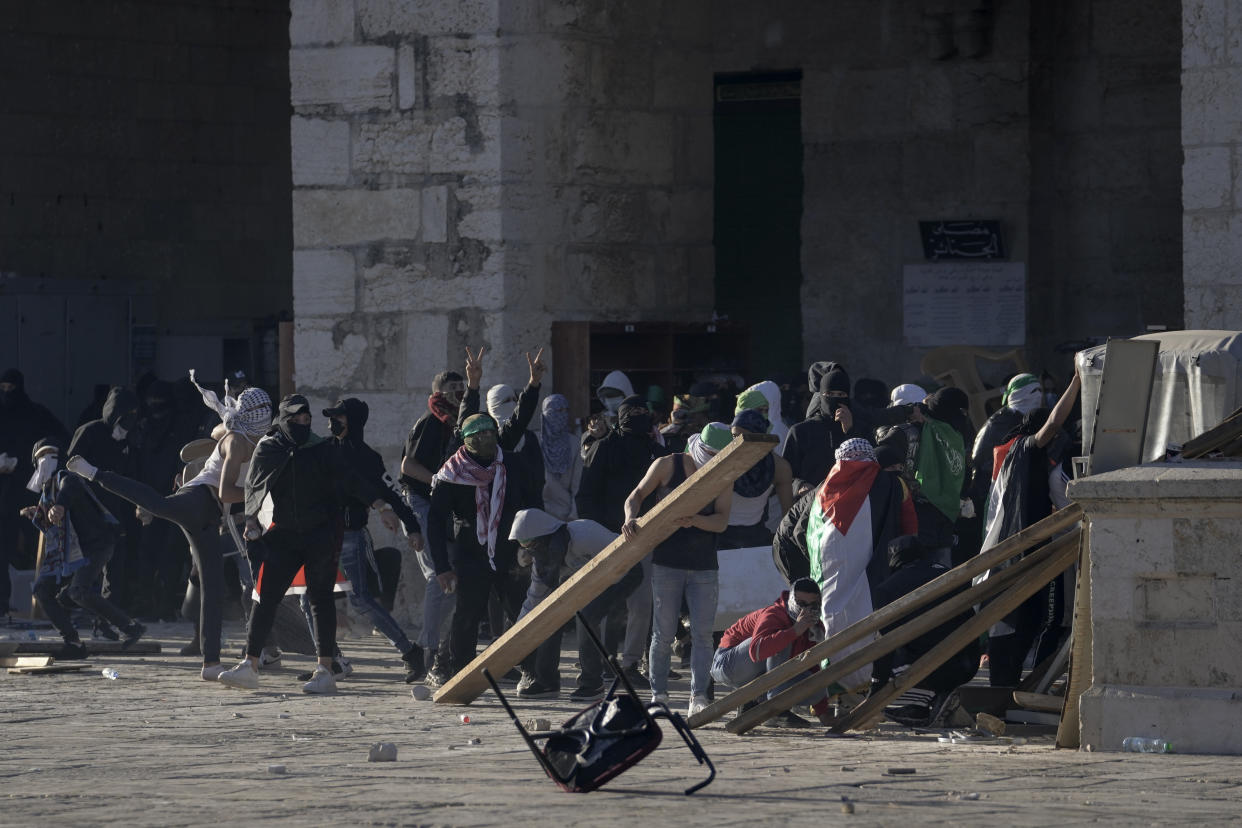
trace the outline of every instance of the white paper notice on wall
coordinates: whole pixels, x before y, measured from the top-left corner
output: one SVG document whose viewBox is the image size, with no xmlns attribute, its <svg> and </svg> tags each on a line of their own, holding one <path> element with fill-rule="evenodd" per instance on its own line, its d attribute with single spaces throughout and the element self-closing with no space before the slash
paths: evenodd
<svg viewBox="0 0 1242 828">
<path fill-rule="evenodd" d="M 907 345 L 925 347 L 952 345 L 1023 345 L 1025 341 L 1025 266 L 1023 262 L 945 263 L 905 265 L 903 275 L 904 338 Z"/>
</svg>

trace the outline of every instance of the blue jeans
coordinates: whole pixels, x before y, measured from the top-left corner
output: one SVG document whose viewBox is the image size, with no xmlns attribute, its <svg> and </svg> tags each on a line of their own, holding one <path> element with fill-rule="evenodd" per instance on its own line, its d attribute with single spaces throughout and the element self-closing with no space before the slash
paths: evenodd
<svg viewBox="0 0 1242 828">
<path fill-rule="evenodd" d="M 439 648 L 439 635 L 444 622 L 452 613 L 456 599 L 456 594 L 447 594 L 440 588 L 426 542 L 430 503 L 428 499 L 416 494 L 408 493 L 406 497 L 407 503 L 416 516 L 423 531 L 424 547 L 422 551 L 417 553 L 418 564 L 426 580 L 423 607 L 423 625 L 419 643 L 429 653 L 433 653 Z"/>
<path fill-rule="evenodd" d="M 732 647 L 718 649 L 714 654 L 710 671 L 713 679 L 722 685 L 735 689 L 741 687 L 789 660 L 791 656 L 792 644 L 761 662 L 751 661 L 749 650 L 753 639 L 748 638 Z M 809 675 L 809 670 L 767 692 L 766 698 L 773 698 Z M 823 692 L 817 691 L 813 694 L 817 699 L 823 696 Z"/>
<path fill-rule="evenodd" d="M 651 581 L 653 598 L 652 637 L 649 653 L 649 674 L 653 694 L 666 694 L 672 646 L 678 627 L 679 616 L 683 595 L 689 608 L 691 641 L 691 696 L 705 696 L 710 679 L 710 670 L 713 654 L 713 631 L 718 595 L 718 570 L 685 570 L 653 564 Z"/>
<path fill-rule="evenodd" d="M 340 561 L 340 567 L 351 584 L 351 590 L 348 594 L 351 605 L 366 618 L 404 655 L 413 646 L 398 623 L 369 591 L 367 578 L 371 548 L 369 532 L 362 530 L 346 530 L 343 534 Z M 310 624 L 310 607 L 307 594 L 303 594 L 301 604 Z M 311 628 L 313 634 L 314 628 L 312 623 Z"/>
</svg>

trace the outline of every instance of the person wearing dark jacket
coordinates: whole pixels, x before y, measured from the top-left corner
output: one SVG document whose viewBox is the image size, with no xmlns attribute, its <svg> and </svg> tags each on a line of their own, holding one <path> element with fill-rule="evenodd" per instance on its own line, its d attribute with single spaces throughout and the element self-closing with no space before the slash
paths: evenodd
<svg viewBox="0 0 1242 828">
<path fill-rule="evenodd" d="M 919 522 L 919 542 L 930 554 L 938 555 L 941 562 L 950 566 L 956 541 L 956 525 L 968 500 L 971 484 L 970 469 L 966 453 L 975 436 L 967 411 L 969 399 L 963 390 L 953 387 L 945 387 L 928 396 L 925 405 L 919 407 L 926 415 L 919 441 L 919 450 L 916 460 L 916 479 L 919 485 L 915 506 Z M 973 505 L 967 517 L 973 516 Z"/>
<path fill-rule="evenodd" d="M 582 476 L 576 502 L 580 518 L 594 521 L 619 534 L 625 517 L 625 501 L 641 480 L 654 460 L 669 453 L 652 438 L 653 419 L 644 398 L 635 395 L 625 399 L 618 408 L 616 426 L 603 438 L 595 442 L 587 449 Z M 636 686 L 647 686 L 647 679 L 642 676 L 638 665 L 646 650 L 652 614 L 652 555 L 648 554 L 641 562 L 643 579 L 626 599 L 626 625 L 622 659 L 623 668 Z"/>
<path fill-rule="evenodd" d="M 367 567 L 374 565 L 373 545 L 367 527 L 370 504 L 350 494 L 345 503 L 344 529 L 340 557 L 340 567 L 351 584 L 349 599 L 352 606 L 372 623 L 400 653 L 406 668 L 405 681 L 410 683 L 421 679 L 425 673 L 423 649 L 408 638 L 398 623 L 369 591 Z M 362 477 L 381 490 L 389 508 L 381 510 L 381 519 L 391 532 L 400 529 L 399 515 L 413 547 L 422 547 L 421 529 L 414 514 L 399 495 L 379 453 L 365 443 L 364 431 L 369 415 L 369 406 L 357 398 L 341 399 L 322 413 L 330 419 L 330 430 L 348 465 Z"/>
<path fill-rule="evenodd" d="M 245 660 L 219 676 L 221 683 L 240 689 L 258 688 L 257 668 L 262 648 L 274 622 L 278 606 L 299 569 L 304 568 L 307 591 L 314 616 L 318 665 L 302 689 L 307 693 L 327 693 L 336 690 L 331 665 L 336 650 L 336 614 L 333 592 L 338 567 L 344 511 L 349 495 L 384 511 L 390 508 L 381 487 L 359 475 L 347 462 L 338 442 L 321 438 L 311 432 L 311 409 L 305 397 L 295 394 L 282 398 L 272 430 L 256 446 L 246 478 L 245 491 L 246 537 L 252 559 L 263 556 L 259 588 L 260 599 L 249 620 Z M 259 515 L 267 497 L 273 509 L 266 533 L 260 528 Z"/>
<path fill-rule="evenodd" d="M 806 576 L 797 579 L 772 604 L 749 613 L 737 621 L 725 631 L 713 657 L 711 675 L 716 682 L 735 689 L 741 687 L 809 649 L 824 636 L 820 616 L 821 591 L 815 581 Z M 807 727 L 811 724 L 790 710 L 769 720 L 766 726 L 785 727 Z M 828 724 L 827 697 L 821 697 L 812 708 L 823 723 Z M 766 693 L 768 699 L 773 698 L 798 681 L 801 675 Z M 815 665 L 807 673 L 819 670 Z"/>
<path fill-rule="evenodd" d="M 65 428 L 47 408 L 32 401 L 26 393 L 23 373 L 16 369 L 9 369 L 0 376 L 0 620 L 9 614 L 10 583 L 9 564 L 18 569 L 30 568 L 35 558 L 37 534 L 33 525 L 20 517 L 19 510 L 36 502 L 36 495 L 26 488 L 26 483 L 33 470 L 29 460 L 33 446 L 41 439 L 52 438 L 62 445 L 69 438 Z"/>
<path fill-rule="evenodd" d="M 133 646 L 145 632 L 145 628 L 97 592 L 94 584 L 113 553 L 118 521 L 103 505 L 85 481 L 61 467 L 59 446 L 55 440 L 45 439 L 35 444 L 31 455 L 35 471 L 28 483 L 29 488 L 39 496 L 39 504 L 21 509 L 21 515 L 32 521 L 46 537 L 44 559 L 32 591 L 47 616 L 63 637 L 66 645 L 57 658 L 83 658 L 87 653 L 70 618 L 69 607 L 80 606 L 100 616 L 124 632 L 123 646 Z"/>
<path fill-rule="evenodd" d="M 502 577 L 516 564 L 517 543 L 509 539 L 515 513 L 529 505 L 523 500 L 525 488 L 518 475 L 509 473 L 506 453 L 498 446 L 499 434 L 495 421 L 488 414 L 476 414 L 466 419 L 460 430 L 464 444 L 435 474 L 427 531 L 427 541 L 441 588 L 448 593 L 458 592 L 447 641 L 441 645 L 427 680 L 434 685 L 439 685 L 475 659 L 479 623 L 486 614 L 489 594 L 495 584 L 513 584 Z M 525 592 L 507 588 L 502 596 L 513 618 L 519 615 Z"/>
<path fill-rule="evenodd" d="M 93 467 L 133 478 L 136 466 L 132 442 L 139 420 L 139 399 L 135 393 L 118 385 L 110 390 L 103 406 L 101 419 L 85 423 L 77 429 L 69 445 L 68 455 L 82 457 Z M 123 605 L 127 604 L 135 572 L 138 537 L 138 523 L 133 512 L 122 498 L 104 490 L 95 483 L 89 483 L 92 490 L 110 512 L 120 521 L 121 534 L 117 541 L 114 554 L 105 569 L 104 594 L 111 600 Z M 115 638 L 116 634 L 102 621 L 98 630 L 104 637 Z"/>
</svg>

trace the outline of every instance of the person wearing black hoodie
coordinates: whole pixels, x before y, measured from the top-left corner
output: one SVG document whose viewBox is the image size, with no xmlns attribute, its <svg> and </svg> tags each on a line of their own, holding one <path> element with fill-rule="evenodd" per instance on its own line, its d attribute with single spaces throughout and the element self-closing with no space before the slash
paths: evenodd
<svg viewBox="0 0 1242 828">
<path fill-rule="evenodd" d="M 246 476 L 245 492 L 246 538 L 251 561 L 264 563 L 259 585 L 260 600 L 249 619 L 245 659 L 219 676 L 220 682 L 237 689 L 258 689 L 257 667 L 263 646 L 272 628 L 279 605 L 299 569 L 305 568 L 306 585 L 314 616 L 318 662 L 311 679 L 302 686 L 305 693 L 331 693 L 336 687 L 331 667 L 336 648 L 336 613 L 333 593 L 338 567 L 345 506 L 351 496 L 383 512 L 391 508 L 382 487 L 366 479 L 349 465 L 337 441 L 324 439 L 311 433 L 311 409 L 305 397 L 295 394 L 282 398 L 272 430 L 257 444 Z M 272 510 L 266 533 L 260 526 L 259 516 L 269 496 Z"/>
<path fill-rule="evenodd" d="M 398 623 L 369 591 L 367 568 L 375 566 L 372 540 L 368 531 L 369 504 L 353 495 L 348 495 L 344 511 L 344 528 L 339 566 L 351 584 L 349 599 L 352 606 L 365 617 L 396 647 L 406 667 L 405 682 L 410 683 L 421 679 L 425 674 L 423 649 L 408 638 Z M 387 472 L 381 455 L 364 441 L 365 426 L 369 417 L 369 406 L 355 397 L 336 401 L 332 407 L 323 410 L 323 415 L 330 418 L 330 430 L 348 465 L 363 478 L 381 490 L 384 500 L 392 507 L 381 511 L 381 519 L 391 532 L 401 528 L 396 518 L 400 515 L 411 544 L 415 548 L 422 546 L 421 528 L 415 516 L 398 493 L 393 480 Z"/>
<path fill-rule="evenodd" d="M 87 653 L 70 618 L 69 608 L 80 606 L 107 620 L 124 632 L 124 647 L 133 646 L 145 632 L 145 627 L 98 593 L 95 583 L 112 554 L 117 535 L 118 521 L 103 505 L 83 478 L 65 471 L 60 459 L 60 447 L 54 439 L 44 439 L 35 444 L 31 455 L 35 470 L 28 484 L 32 492 L 38 492 L 39 504 L 23 508 L 20 515 L 30 520 L 47 536 L 43 566 L 38 573 L 33 592 L 45 613 L 64 639 L 65 647 L 57 657 L 66 659 L 83 658 Z"/>
<path fill-rule="evenodd" d="M 81 425 L 74 434 L 67 454 L 80 456 L 96 468 L 129 477 L 135 476 L 135 453 L 132 449 L 133 433 L 139 424 L 139 398 L 125 387 L 115 386 L 109 392 L 103 406 L 101 418 Z M 92 490 L 105 506 L 120 522 L 121 535 L 117 540 L 115 552 L 105 570 L 104 593 L 109 599 L 123 606 L 128 606 L 134 577 L 138 537 L 138 522 L 132 510 L 122 498 L 104 490 L 95 483 L 88 483 Z M 98 630 L 104 637 L 115 638 L 116 634 L 101 622 Z"/>
<path fill-rule="evenodd" d="M 65 428 L 47 408 L 32 401 L 26 393 L 23 373 L 16 369 L 9 369 L 0 376 L 0 453 L 11 458 L 0 467 L 0 619 L 8 616 L 11 585 L 9 574 L 9 563 L 20 569 L 27 568 L 34 561 L 37 538 L 33 525 L 19 516 L 19 510 L 35 503 L 36 495 L 26 489 L 26 482 L 33 470 L 29 460 L 32 448 L 39 439 L 52 438 L 62 444 L 69 438 Z M 19 541 L 27 554 L 19 557 Z"/>
</svg>

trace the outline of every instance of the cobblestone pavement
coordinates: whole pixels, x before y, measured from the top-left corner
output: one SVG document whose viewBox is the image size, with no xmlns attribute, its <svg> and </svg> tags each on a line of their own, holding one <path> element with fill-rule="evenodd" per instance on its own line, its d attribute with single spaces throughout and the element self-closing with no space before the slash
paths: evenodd
<svg viewBox="0 0 1242 828">
<path fill-rule="evenodd" d="M 1214 823 L 1238 819 L 1242 811 L 1242 758 L 1057 751 L 1046 736 L 1018 746 L 1007 743 L 945 745 L 932 736 L 883 729 L 857 738 L 831 739 L 816 731 L 757 730 L 747 737 L 732 736 L 718 723 L 697 732 L 719 771 L 715 784 L 688 798 L 680 790 L 700 778 L 701 769 L 667 726 L 662 748 L 599 792 L 584 796 L 563 793 L 544 777 L 491 693 L 466 709 L 413 700 L 391 648 L 378 636 L 342 642 L 358 670 L 333 697 L 304 696 L 293 676 L 309 668 L 310 658 L 287 655 L 283 667 L 263 674 L 259 692 L 234 691 L 199 681 L 195 660 L 175 655 L 190 627 L 170 624 L 152 628 L 167 654 L 142 659 L 97 657 L 81 674 L 0 677 L 0 824 L 17 826 L 117 823 L 139 826 L 275 821 L 293 824 L 418 825 L 619 825 L 752 825 L 777 821 L 862 825 L 907 823 L 1057 826 L 1087 823 Z M 562 720 L 577 708 L 567 700 L 519 704 L 520 714 Z M 368 763 L 368 747 L 376 741 L 392 741 L 400 748 L 396 763 Z M 684 705 L 687 687 L 673 683 L 673 700 Z M 232 652 L 240 646 L 241 630 L 228 628 Z M 100 676 L 104 665 L 119 669 L 117 681 Z M 887 775 L 891 767 L 914 768 L 913 775 Z M 285 765 L 284 775 L 268 772 L 271 765 Z M 467 726 L 458 721 L 464 711 L 474 720 Z"/>
</svg>

